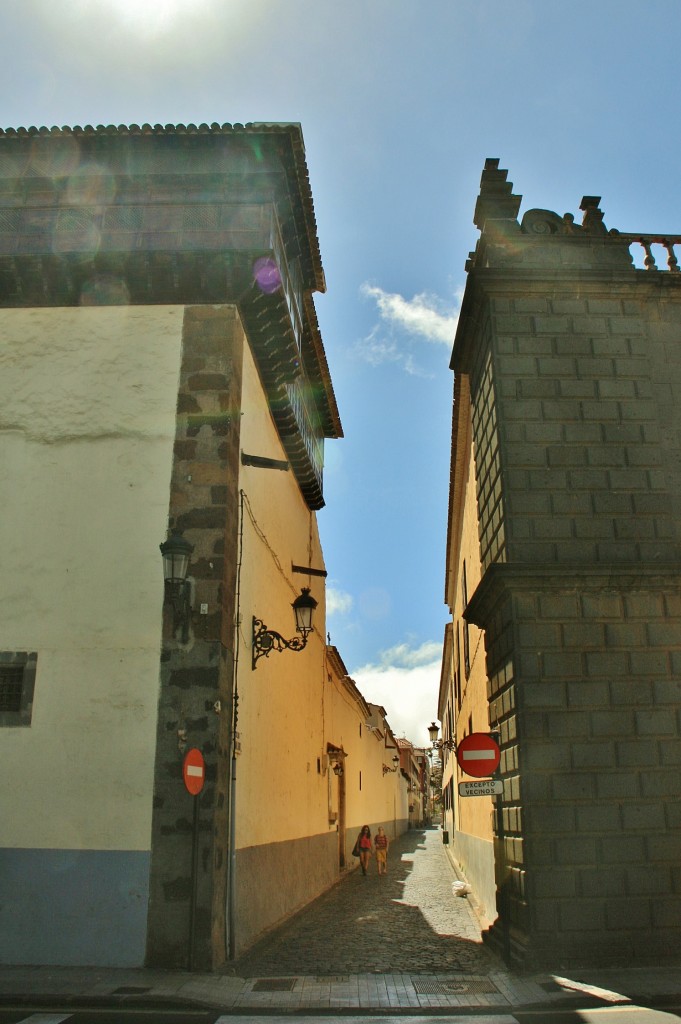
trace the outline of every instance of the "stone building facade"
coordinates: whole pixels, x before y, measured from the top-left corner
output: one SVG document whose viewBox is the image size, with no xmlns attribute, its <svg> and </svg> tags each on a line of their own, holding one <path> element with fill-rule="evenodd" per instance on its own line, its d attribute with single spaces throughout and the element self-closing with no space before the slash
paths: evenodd
<svg viewBox="0 0 681 1024">
<path fill-rule="evenodd" d="M 323 559 L 315 515 L 323 500 L 323 440 L 343 436 L 312 297 L 325 286 L 300 126 L 263 124 L 10 130 L 0 133 L 0 468 L 3 489 L 0 683 L 3 789 L 0 957 L 6 962 L 214 967 L 338 878 L 338 836 L 329 814 L 323 696 L 327 681 Z M 164 593 L 159 545 L 173 529 L 190 542 L 190 616 L 183 627 Z M 287 638 L 297 636 L 290 604 L 307 587 L 318 603 L 316 624 L 303 649 L 253 655 L 256 619 Z M 197 798 L 183 787 L 183 757 L 193 747 L 205 758 L 205 785 Z"/>
<path fill-rule="evenodd" d="M 489 935 L 516 965 L 650 961 L 678 955 L 681 945 L 681 371 L 681 279 L 671 237 L 630 235 L 607 229 L 597 196 L 582 199 L 583 222 L 545 210 L 530 210 L 518 221 L 520 201 L 495 159 L 486 162 L 474 219 L 482 235 L 467 264 L 468 278 L 452 358 L 457 388 L 448 555 L 448 596 L 455 634 L 471 625 L 484 632 L 485 680 L 473 676 L 454 640 L 451 668 L 444 672 L 439 713 L 462 702 L 448 692 L 457 676 L 465 699 L 485 715 L 474 728 L 501 734 L 503 796 L 486 802 L 491 824 L 464 839 L 482 877 L 495 871 L 497 907 Z M 473 479 L 480 579 L 458 609 L 466 544 L 461 486 Z M 645 269 L 638 269 L 631 254 L 639 246 Z M 460 714 L 454 730 L 459 740 L 467 725 Z M 472 473 L 455 472 L 470 458 Z"/>
</svg>

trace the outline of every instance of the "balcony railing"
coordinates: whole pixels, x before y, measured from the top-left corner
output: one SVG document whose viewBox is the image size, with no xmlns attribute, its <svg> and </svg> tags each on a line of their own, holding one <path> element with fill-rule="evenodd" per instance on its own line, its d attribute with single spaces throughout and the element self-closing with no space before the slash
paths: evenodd
<svg viewBox="0 0 681 1024">
<path fill-rule="evenodd" d="M 681 244 L 681 235 L 634 234 L 618 232 L 617 237 L 626 241 L 629 246 L 632 257 L 637 266 L 641 261 L 645 269 L 651 271 L 665 271 L 664 267 L 658 266 L 653 250 L 653 246 L 659 247 L 667 252 L 666 269 L 672 273 L 680 273 L 679 263 L 675 253 L 674 247 Z M 631 251 L 634 245 L 640 246 L 638 250 Z M 659 256 L 664 260 L 664 255 L 660 252 Z"/>
</svg>

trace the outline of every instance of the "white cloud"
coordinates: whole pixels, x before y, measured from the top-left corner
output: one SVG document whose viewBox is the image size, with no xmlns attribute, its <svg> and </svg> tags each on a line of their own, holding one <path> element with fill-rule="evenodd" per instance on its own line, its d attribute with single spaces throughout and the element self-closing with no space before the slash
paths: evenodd
<svg viewBox="0 0 681 1024">
<path fill-rule="evenodd" d="M 338 589 L 332 585 L 326 586 L 326 610 L 327 616 L 338 614 L 346 614 L 352 609 L 353 603 L 353 599 L 351 595 Z"/>
<path fill-rule="evenodd" d="M 414 339 L 451 347 L 453 343 L 462 291 L 458 291 L 454 302 L 455 312 L 452 311 L 452 303 L 447 303 L 436 295 L 424 292 L 408 299 L 398 293 L 390 293 L 377 286 L 365 282 L 360 288 L 361 294 L 376 303 L 380 321 L 355 347 L 360 357 L 374 366 L 388 362 L 401 363 L 406 373 L 415 376 L 428 376 L 419 366 L 410 352 L 404 350 L 404 343 L 400 343 L 400 335 L 407 335 Z"/>
<path fill-rule="evenodd" d="M 437 709 L 441 664 L 442 645 L 436 642 L 428 642 L 415 649 L 403 643 L 381 653 L 380 664 L 368 664 L 349 673 L 368 702 L 379 704 L 385 708 L 389 723 L 396 736 L 405 736 L 417 746 L 429 747 L 427 728 L 431 721 L 437 718 Z"/>
<path fill-rule="evenodd" d="M 413 648 L 407 643 L 400 644 L 381 652 L 381 666 L 386 667 L 414 668 L 430 664 L 434 661 L 441 661 L 442 644 L 435 641 L 426 641 L 417 648 Z"/>
<path fill-rule="evenodd" d="M 364 283 L 360 289 L 362 294 L 375 300 L 382 321 L 402 329 L 425 340 L 452 346 L 457 322 L 457 314 L 451 313 L 451 306 L 436 296 L 425 292 L 408 299 L 397 293 L 389 293 L 377 286 Z M 457 307 L 460 302 L 461 292 L 457 296 Z"/>
</svg>

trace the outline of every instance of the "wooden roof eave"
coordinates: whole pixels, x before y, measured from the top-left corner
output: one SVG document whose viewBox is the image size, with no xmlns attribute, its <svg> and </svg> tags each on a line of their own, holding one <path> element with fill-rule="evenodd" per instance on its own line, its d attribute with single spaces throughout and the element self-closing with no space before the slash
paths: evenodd
<svg viewBox="0 0 681 1024">
<path fill-rule="evenodd" d="M 443 645 L 443 650 L 438 697 L 438 721 L 443 722 L 448 698 L 451 690 L 452 674 L 453 636 L 453 624 L 450 620 L 445 626 Z"/>
<path fill-rule="evenodd" d="M 467 376 L 458 372 L 454 380 L 453 416 L 450 467 L 450 488 L 448 513 L 446 548 L 445 602 L 452 612 L 455 604 L 457 575 L 457 559 L 460 546 L 465 500 L 466 469 L 471 438 L 470 429 L 470 395 Z"/>
</svg>

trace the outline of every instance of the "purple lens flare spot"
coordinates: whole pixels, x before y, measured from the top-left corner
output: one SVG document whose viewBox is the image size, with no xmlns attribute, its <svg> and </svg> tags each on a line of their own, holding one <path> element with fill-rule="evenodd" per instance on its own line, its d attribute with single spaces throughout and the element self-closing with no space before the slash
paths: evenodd
<svg viewBox="0 0 681 1024">
<path fill-rule="evenodd" d="M 256 259 L 253 265 L 253 272 L 254 278 L 259 287 L 264 294 L 272 294 L 280 288 L 282 283 L 280 273 L 275 261 L 270 257 L 263 257 Z"/>
</svg>

